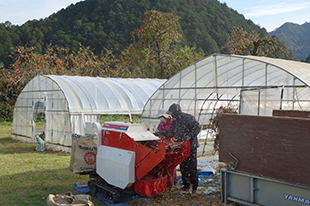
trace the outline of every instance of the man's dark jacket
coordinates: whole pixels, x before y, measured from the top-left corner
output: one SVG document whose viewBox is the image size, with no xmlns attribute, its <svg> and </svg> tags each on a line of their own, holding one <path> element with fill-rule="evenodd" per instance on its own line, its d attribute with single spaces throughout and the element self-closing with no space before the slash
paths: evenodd
<svg viewBox="0 0 310 206">
<path fill-rule="evenodd" d="M 191 147 L 191 149 L 197 149 L 197 147 L 199 147 L 197 136 L 199 134 L 200 130 L 199 122 L 196 120 L 194 116 L 183 112 L 179 112 L 181 113 L 178 113 L 174 120 L 173 119 L 172 125 L 170 130 L 165 130 L 160 133 L 164 134 L 167 137 L 174 137 L 179 141 L 184 141 L 187 139 L 189 140 Z"/>
</svg>

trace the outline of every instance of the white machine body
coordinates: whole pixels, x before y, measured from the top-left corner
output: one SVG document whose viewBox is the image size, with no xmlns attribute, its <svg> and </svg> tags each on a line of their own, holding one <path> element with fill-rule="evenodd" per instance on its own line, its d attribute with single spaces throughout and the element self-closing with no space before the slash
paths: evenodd
<svg viewBox="0 0 310 206">
<path fill-rule="evenodd" d="M 130 187 L 132 183 L 134 183 L 135 179 L 134 174 L 135 176 L 135 152 L 130 151 L 111 147 L 100 145 L 97 152 L 96 171 L 102 178 L 110 184 L 118 187 L 122 189 L 127 188 L 125 187 Z"/>
</svg>

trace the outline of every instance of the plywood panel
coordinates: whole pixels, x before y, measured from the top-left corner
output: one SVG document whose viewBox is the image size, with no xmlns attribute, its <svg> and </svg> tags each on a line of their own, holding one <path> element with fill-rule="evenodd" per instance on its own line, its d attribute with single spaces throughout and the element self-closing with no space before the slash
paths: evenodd
<svg viewBox="0 0 310 206">
<path fill-rule="evenodd" d="M 273 110 L 273 116 L 291 117 L 305 118 L 309 118 L 310 116 L 310 111 L 305 111 L 289 110 Z"/>
<path fill-rule="evenodd" d="M 233 154 L 238 160 L 237 171 L 249 173 L 261 176 L 273 178 L 284 181 L 303 185 L 310 186 L 310 119 L 298 118 L 276 117 L 266 117 L 238 115 L 224 115 L 220 117 L 219 126 L 219 161 L 227 163 L 231 162 L 236 163 L 229 153 Z"/>
</svg>

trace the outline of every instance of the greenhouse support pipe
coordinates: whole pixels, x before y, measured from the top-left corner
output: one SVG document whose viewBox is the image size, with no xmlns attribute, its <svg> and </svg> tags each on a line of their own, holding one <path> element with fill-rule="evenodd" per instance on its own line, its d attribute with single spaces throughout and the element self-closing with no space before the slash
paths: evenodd
<svg viewBox="0 0 310 206">
<path fill-rule="evenodd" d="M 206 102 L 213 93 L 212 91 L 209 95 L 204 101 L 201 107 L 200 111 L 198 115 L 198 122 L 199 122 L 201 114 L 202 110 L 203 112 L 203 107 Z M 202 154 L 203 157 L 206 142 L 205 142 Z M 208 133 L 207 131 L 207 135 L 206 138 L 207 140 Z M 201 130 L 203 126 L 202 124 L 201 128 Z M 209 124 L 210 126 L 210 121 Z"/>
<path fill-rule="evenodd" d="M 203 112 L 203 107 L 205 103 L 213 93 L 212 91 L 209 95 L 204 101 L 201 107 L 200 111 L 198 115 L 198 122 L 199 122 L 201 114 L 202 110 Z"/>
<path fill-rule="evenodd" d="M 194 112 L 194 116 L 196 116 L 196 114 L 197 110 L 196 112 L 197 106 L 197 65 L 195 62 L 194 66 L 195 64 L 195 99 Z"/>
<path fill-rule="evenodd" d="M 239 114 L 242 114 L 242 111 L 243 107 L 242 109 L 243 99 L 243 95 L 242 94 L 243 90 L 240 90 L 240 97 L 239 110 Z"/>
<path fill-rule="evenodd" d="M 243 57 L 242 62 L 242 89 L 244 86 L 244 73 L 245 67 L 244 69 L 245 66 L 245 62 L 244 64 L 245 60 Z"/>
<path fill-rule="evenodd" d="M 207 143 L 207 135 L 206 137 L 203 150 L 202 155 L 203 156 L 205 151 L 205 147 Z M 213 112 L 212 110 L 211 119 L 213 117 L 215 108 L 218 102 L 217 100 L 216 103 L 214 105 Z M 218 101 L 223 95 L 222 93 L 219 98 L 218 96 Z M 209 131 L 208 129 L 207 134 L 208 136 Z M 209 125 L 210 127 L 210 123 L 209 121 Z"/>
<path fill-rule="evenodd" d="M 178 102 L 179 106 L 181 102 L 180 97 L 181 99 L 181 92 L 182 78 L 182 74 L 181 73 L 183 72 L 178 73 L 180 74 L 179 77 L 179 89 Z"/>
<path fill-rule="evenodd" d="M 294 111 L 295 97 L 295 85 L 296 77 L 294 77 L 293 84 L 294 88 L 293 86 L 293 103 L 292 108 Z"/>
<path fill-rule="evenodd" d="M 260 91 L 262 90 L 258 89 L 258 114 L 257 114 L 259 117 L 260 113 Z"/>
<path fill-rule="evenodd" d="M 132 122 L 132 117 L 130 111 L 131 110 L 128 110 L 130 122 L 132 123 L 133 121 Z"/>
<path fill-rule="evenodd" d="M 284 90 L 284 86 L 282 86 L 281 92 L 280 105 L 280 110 L 282 110 L 282 106 L 283 96 Z"/>
<path fill-rule="evenodd" d="M 203 107 L 205 103 L 213 93 L 213 92 L 209 94 L 209 95 L 204 101 L 199 112 L 198 117 L 198 122 L 199 122 L 201 114 L 203 110 Z M 208 136 L 208 134 L 209 132 L 207 130 L 206 140 Z M 202 129 L 203 125 L 201 125 L 200 132 Z M 204 153 L 204 148 L 203 151 L 202 156 Z M 201 137 L 201 132 L 200 135 Z M 210 123 L 209 124 L 210 126 Z M 206 145 L 206 142 L 205 143 Z"/>
<path fill-rule="evenodd" d="M 214 58 L 214 77 L 216 92 L 218 98 L 218 79 L 217 68 L 218 70 L 217 65 L 217 59 L 215 55 Z"/>
</svg>

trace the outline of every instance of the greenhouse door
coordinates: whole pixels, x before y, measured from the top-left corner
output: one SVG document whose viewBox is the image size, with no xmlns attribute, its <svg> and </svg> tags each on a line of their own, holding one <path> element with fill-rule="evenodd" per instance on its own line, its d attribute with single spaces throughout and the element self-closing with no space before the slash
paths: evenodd
<svg viewBox="0 0 310 206">
<path fill-rule="evenodd" d="M 44 138 L 45 134 L 46 122 L 46 118 L 45 111 L 44 102 L 42 102 L 38 101 L 34 103 L 33 112 L 33 129 L 32 127 L 33 135 L 33 139 L 36 143 L 36 140 L 37 142 L 36 135 L 40 136 Z"/>
<path fill-rule="evenodd" d="M 240 97 L 241 95 L 240 102 L 240 114 L 250 115 L 267 116 L 272 116 L 272 111 L 275 109 L 282 109 L 282 104 L 284 88 L 280 86 L 280 87 L 275 86 L 273 87 L 265 87 L 257 88 L 245 89 L 241 90 Z"/>
</svg>

